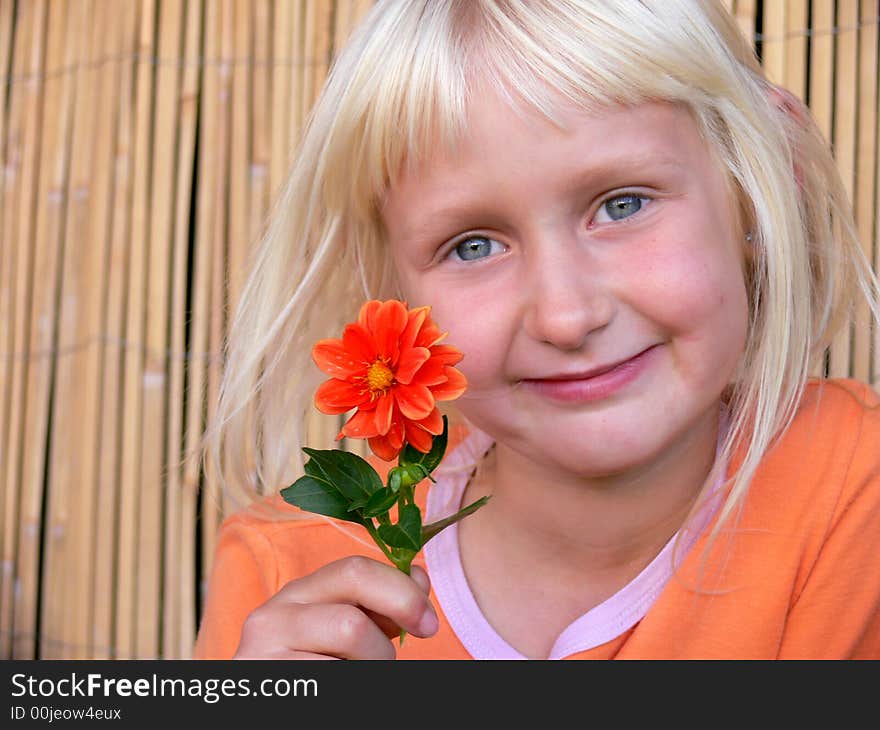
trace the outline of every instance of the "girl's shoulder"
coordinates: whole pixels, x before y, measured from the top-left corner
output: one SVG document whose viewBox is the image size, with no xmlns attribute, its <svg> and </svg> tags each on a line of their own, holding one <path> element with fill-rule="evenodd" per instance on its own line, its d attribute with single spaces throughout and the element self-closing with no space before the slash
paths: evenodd
<svg viewBox="0 0 880 730">
<path fill-rule="evenodd" d="M 794 526 L 799 522 L 802 528 L 813 519 L 823 523 L 822 530 L 826 530 L 851 507 L 859 505 L 870 511 L 880 506 L 880 395 L 868 385 L 853 379 L 832 379 L 811 379 L 807 385 L 793 421 L 785 432 L 764 455 L 749 492 L 749 502 L 754 514 L 763 514 L 769 524 L 787 515 Z"/>
<path fill-rule="evenodd" d="M 853 443 L 875 436 L 880 428 L 880 394 L 868 384 L 851 378 L 811 378 L 808 382 L 792 425 L 794 434 L 810 440 L 814 449 L 827 445 L 839 446 L 842 440 Z M 880 458 L 880 448 L 876 452 Z"/>
</svg>

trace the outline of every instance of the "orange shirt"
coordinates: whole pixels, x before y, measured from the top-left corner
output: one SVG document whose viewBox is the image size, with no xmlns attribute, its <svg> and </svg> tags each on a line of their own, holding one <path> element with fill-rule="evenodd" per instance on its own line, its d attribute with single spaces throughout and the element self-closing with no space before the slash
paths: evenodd
<svg viewBox="0 0 880 730">
<path fill-rule="evenodd" d="M 722 533 L 709 553 L 707 577 L 696 592 L 691 588 L 698 570 L 708 529 L 698 538 L 681 563 L 678 573 L 667 581 L 640 620 L 606 642 L 566 656 L 579 659 L 716 659 L 880 658 L 880 396 L 869 387 L 850 379 L 810 381 L 796 418 L 782 439 L 766 454 L 754 478 L 735 530 Z M 310 514 L 294 521 L 272 522 L 243 511 L 226 519 L 221 527 L 211 573 L 205 609 L 193 657 L 222 660 L 235 654 L 245 617 L 289 581 L 350 554 L 379 555 L 361 528 L 345 522 L 340 528 Z M 398 652 L 399 659 L 465 659 L 472 658 L 433 594 L 441 625 L 437 635 L 425 640 L 410 636 Z M 299 512 L 274 496 L 278 509 Z M 461 434 L 450 434 L 450 453 Z M 414 562 L 426 566 L 423 553 Z"/>
</svg>

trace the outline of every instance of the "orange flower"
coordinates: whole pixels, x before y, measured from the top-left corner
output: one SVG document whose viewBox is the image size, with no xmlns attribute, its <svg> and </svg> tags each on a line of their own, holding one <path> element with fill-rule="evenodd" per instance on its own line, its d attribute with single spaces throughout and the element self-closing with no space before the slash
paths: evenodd
<svg viewBox="0 0 880 730">
<path fill-rule="evenodd" d="M 312 351 L 312 358 L 321 370 L 333 377 L 317 388 L 315 399 L 316 408 L 326 414 L 343 414 L 356 407 L 358 411 L 346 422 L 337 437 L 366 438 L 372 451 L 383 460 L 390 461 L 396 458 L 406 442 L 423 453 L 430 452 L 433 436 L 443 432 L 443 417 L 434 403 L 458 398 L 467 387 L 466 379 L 453 365 L 461 361 L 463 354 L 453 346 L 437 344 L 446 337 L 429 317 L 429 305 L 408 310 L 405 303 L 393 299 L 382 302 L 374 299 L 362 305 L 357 322 L 346 325 L 341 339 L 327 339 L 317 342 Z"/>
</svg>

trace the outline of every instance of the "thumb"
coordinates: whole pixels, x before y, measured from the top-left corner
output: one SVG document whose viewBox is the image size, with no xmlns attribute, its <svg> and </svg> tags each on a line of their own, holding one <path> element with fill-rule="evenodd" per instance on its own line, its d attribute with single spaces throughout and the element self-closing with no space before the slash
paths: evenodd
<svg viewBox="0 0 880 730">
<path fill-rule="evenodd" d="M 411 566 L 410 577 L 416 582 L 426 595 L 430 593 L 430 579 L 426 571 L 421 567 L 417 565 Z"/>
</svg>

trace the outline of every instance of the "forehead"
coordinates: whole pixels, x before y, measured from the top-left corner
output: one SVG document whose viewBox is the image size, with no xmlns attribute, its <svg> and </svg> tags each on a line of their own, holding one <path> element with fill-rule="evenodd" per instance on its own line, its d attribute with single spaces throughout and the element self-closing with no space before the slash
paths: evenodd
<svg viewBox="0 0 880 730">
<path fill-rule="evenodd" d="M 536 111 L 513 105 L 493 92 L 474 96 L 480 101 L 470 104 L 465 132 L 454 145 L 438 145 L 427 153 L 407 159 L 386 192 L 382 215 L 405 216 L 411 202 L 441 207 L 445 203 L 484 193 L 491 195 L 493 187 L 507 179 L 533 176 L 550 164 L 554 178 L 545 180 L 547 186 L 558 180 L 561 185 L 589 174 L 599 179 L 627 173 L 635 174 L 659 167 L 688 167 L 695 169 L 706 165 L 708 155 L 698 124 L 687 106 L 665 102 L 647 102 L 632 106 L 614 105 L 585 110 L 563 102 L 557 105 L 552 119 Z"/>
</svg>

